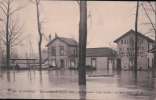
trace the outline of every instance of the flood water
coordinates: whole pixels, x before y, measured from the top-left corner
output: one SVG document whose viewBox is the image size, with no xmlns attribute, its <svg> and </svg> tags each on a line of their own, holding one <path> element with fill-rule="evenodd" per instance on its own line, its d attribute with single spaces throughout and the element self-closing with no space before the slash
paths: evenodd
<svg viewBox="0 0 156 100">
<path fill-rule="evenodd" d="M 76 71 L 64 70 L 51 70 L 49 71 L 45 70 L 41 72 L 39 71 L 31 70 L 33 71 L 10 71 L 10 74 L 5 71 L 1 71 L 0 76 L 0 98 L 11 98 L 42 99 L 79 99 L 86 100 L 90 99 L 103 100 L 156 100 L 156 78 L 152 77 L 152 76 L 151 72 L 145 71 L 139 71 L 137 77 L 135 77 L 134 73 L 130 71 L 123 71 L 119 72 L 113 71 L 115 72 L 109 71 L 101 71 L 97 76 L 97 72 L 91 73 L 87 73 L 87 83 L 86 87 L 84 86 L 79 86 L 78 83 L 78 72 Z"/>
</svg>

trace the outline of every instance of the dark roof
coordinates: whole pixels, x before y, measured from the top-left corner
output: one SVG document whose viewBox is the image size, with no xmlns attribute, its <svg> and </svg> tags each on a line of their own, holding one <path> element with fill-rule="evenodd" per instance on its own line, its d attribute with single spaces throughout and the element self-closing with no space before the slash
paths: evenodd
<svg viewBox="0 0 156 100">
<path fill-rule="evenodd" d="M 118 38 L 113 42 L 115 42 L 119 41 L 122 37 L 123 38 L 129 34 L 135 34 L 135 31 L 131 29 L 132 30 L 130 30 Z M 139 32 L 137 32 L 137 35 L 142 37 L 146 39 L 146 40 L 150 42 L 154 42 L 154 40 L 150 38 Z"/>
<path fill-rule="evenodd" d="M 77 46 L 78 45 L 77 41 L 71 38 L 59 37 L 58 36 L 56 37 L 47 44 L 48 47 L 51 43 L 52 43 L 57 39 L 58 39 L 70 46 Z"/>
<path fill-rule="evenodd" d="M 86 52 L 86 56 L 89 57 L 112 57 L 116 55 L 116 51 L 112 49 L 107 47 L 102 47 L 104 48 L 87 48 Z"/>
</svg>

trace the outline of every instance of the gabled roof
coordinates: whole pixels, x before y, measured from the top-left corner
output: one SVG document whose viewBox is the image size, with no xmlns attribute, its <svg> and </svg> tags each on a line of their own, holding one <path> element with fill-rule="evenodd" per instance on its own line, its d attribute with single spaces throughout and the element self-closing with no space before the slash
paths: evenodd
<svg viewBox="0 0 156 100">
<path fill-rule="evenodd" d="M 78 45 L 77 41 L 71 38 L 59 37 L 58 36 L 56 37 L 47 44 L 47 46 L 48 46 L 54 42 L 54 41 L 58 39 L 63 42 L 70 46 L 77 46 Z"/>
<path fill-rule="evenodd" d="M 115 40 L 114 42 L 117 42 L 121 39 L 130 34 L 135 34 L 135 31 L 131 29 L 132 30 L 130 30 Z M 154 40 L 146 36 L 139 32 L 137 32 L 137 35 L 142 37 L 148 41 L 150 42 L 154 42 Z"/>
<path fill-rule="evenodd" d="M 112 49 L 107 47 L 102 47 L 104 48 L 87 48 L 86 52 L 86 56 L 89 57 L 113 57 L 117 55 L 115 54 L 117 54 L 115 50 Z"/>
</svg>

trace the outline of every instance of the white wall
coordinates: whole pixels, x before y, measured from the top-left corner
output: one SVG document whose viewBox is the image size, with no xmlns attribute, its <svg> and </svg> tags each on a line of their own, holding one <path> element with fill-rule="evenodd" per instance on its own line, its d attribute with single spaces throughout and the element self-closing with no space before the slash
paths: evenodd
<svg viewBox="0 0 156 100">
<path fill-rule="evenodd" d="M 87 57 L 86 60 L 86 65 L 91 65 L 91 58 L 96 58 L 96 69 L 99 70 L 106 70 L 107 68 L 107 57 Z"/>
<path fill-rule="evenodd" d="M 149 64 L 149 66 L 152 66 L 152 62 L 153 54 L 150 54 L 148 51 L 148 43 L 149 45 L 149 49 L 152 49 L 152 43 L 150 43 L 145 39 L 143 37 L 139 37 L 138 35 L 138 41 L 143 40 L 140 42 L 138 42 L 138 49 L 139 47 L 138 52 L 139 56 L 138 57 L 138 68 L 141 67 L 144 69 L 147 69 L 148 67 L 148 58 L 150 59 Z M 130 34 L 126 36 L 122 39 L 125 40 L 123 41 L 128 40 L 128 43 L 121 44 L 121 40 L 117 42 L 119 43 L 117 43 L 118 45 L 118 55 L 120 56 L 118 56 L 121 60 L 121 67 L 124 68 L 124 67 L 128 68 L 130 61 L 129 62 L 129 57 L 127 56 L 128 52 L 127 48 L 131 48 L 132 47 L 128 45 L 130 45 L 129 42 L 130 38 L 134 38 L 133 39 L 135 38 L 134 34 Z M 121 55 L 120 52 L 123 52 L 127 54 L 125 55 Z M 141 56 L 140 54 L 141 51 Z M 122 49 L 119 49 L 120 48 Z M 134 50 L 133 51 L 134 53 Z"/>
<path fill-rule="evenodd" d="M 49 65 L 52 65 L 52 59 L 55 59 L 56 57 L 56 62 L 59 68 L 61 64 L 60 61 L 62 59 L 64 60 L 64 64 L 65 66 L 63 67 L 68 68 L 70 67 L 70 59 L 76 59 L 76 57 L 74 58 L 75 57 L 70 58 L 70 57 L 72 54 L 75 48 L 76 50 L 76 47 L 71 47 L 67 45 L 67 44 L 63 42 L 58 39 L 56 39 L 53 43 L 49 45 L 48 50 L 48 57 Z M 51 48 L 54 47 L 56 48 L 56 56 L 52 56 L 51 54 L 52 54 Z M 64 46 L 64 55 L 62 55 L 64 56 L 60 55 L 60 46 Z"/>
</svg>

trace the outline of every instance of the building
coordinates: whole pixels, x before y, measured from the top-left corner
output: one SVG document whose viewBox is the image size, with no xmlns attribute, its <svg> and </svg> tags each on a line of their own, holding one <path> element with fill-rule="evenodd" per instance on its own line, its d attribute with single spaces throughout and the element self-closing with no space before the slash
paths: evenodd
<svg viewBox="0 0 156 100">
<path fill-rule="evenodd" d="M 77 68 L 78 66 L 78 42 L 71 38 L 58 37 L 60 36 L 55 35 L 55 38 L 51 40 L 51 38 L 47 45 L 48 49 L 48 65 L 52 67 L 59 68 Z M 105 69 L 114 68 L 115 64 L 115 58 L 116 52 L 110 48 L 106 48 L 108 47 L 104 48 L 87 48 L 86 53 L 86 65 L 89 66 L 96 68 L 98 70 Z"/>
<path fill-rule="evenodd" d="M 75 39 L 70 38 L 66 38 L 57 36 L 57 34 L 56 34 L 54 39 L 51 40 L 50 38 L 50 40 L 48 44 L 47 43 L 48 51 L 48 62 L 49 66 L 57 68 L 66 68 L 77 67 L 77 59 L 78 45 L 77 41 L 73 40 Z"/>
<path fill-rule="evenodd" d="M 130 70 L 134 68 L 134 64 L 135 44 L 135 31 L 131 29 L 132 30 L 130 30 L 115 40 L 114 42 L 117 43 L 118 53 L 118 63 L 121 63 L 121 67 L 122 69 L 126 69 Z M 138 39 L 137 37 L 138 48 L 137 46 L 138 52 L 137 50 L 138 54 L 138 59 L 137 61 L 138 65 L 138 69 L 150 69 L 152 67 L 153 61 L 153 54 L 148 51 L 152 48 L 153 48 L 154 40 L 153 40 L 150 38 L 146 36 L 139 32 L 137 33 Z"/>
<path fill-rule="evenodd" d="M 104 70 L 115 69 L 115 59 L 117 54 L 115 50 L 112 49 L 107 47 L 102 47 L 104 48 L 100 47 L 102 48 L 87 48 L 86 55 L 86 65 L 92 66 L 92 67 L 96 68 L 97 71 Z"/>
</svg>

